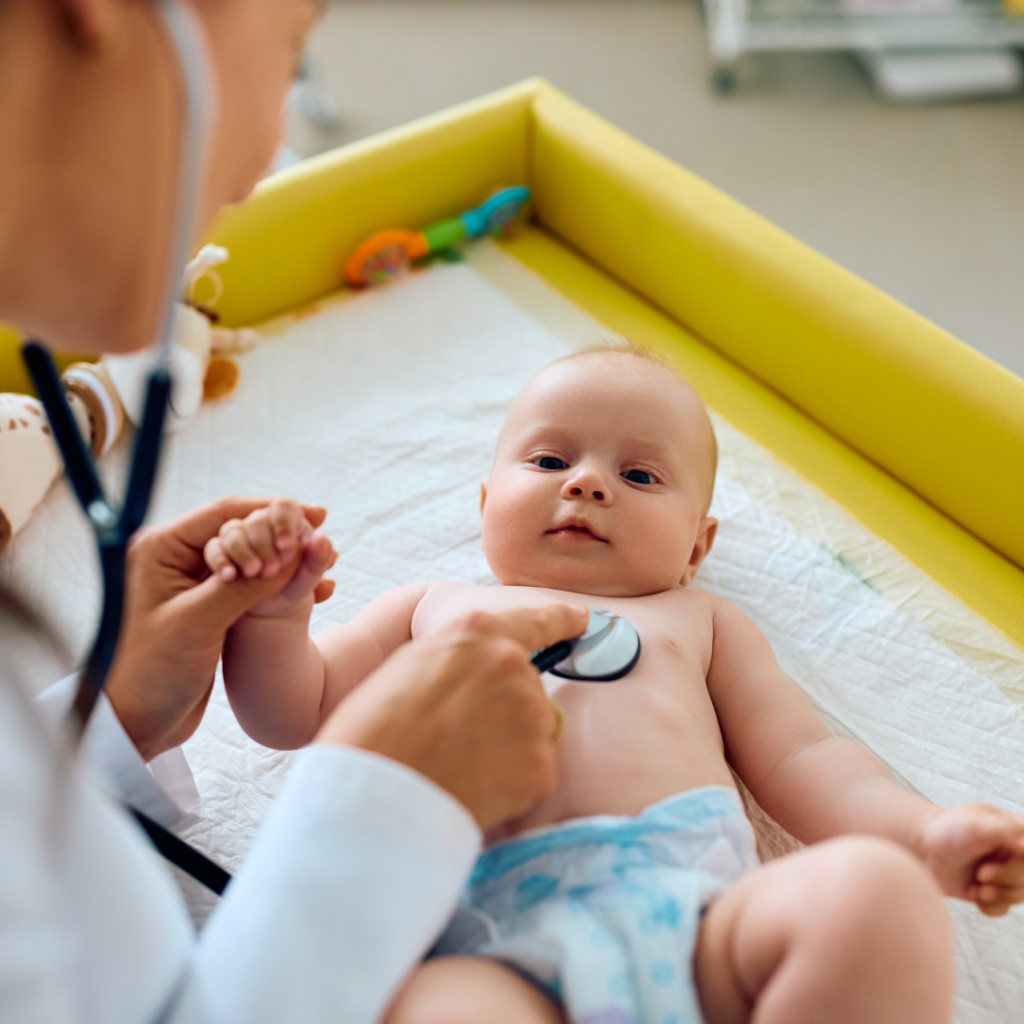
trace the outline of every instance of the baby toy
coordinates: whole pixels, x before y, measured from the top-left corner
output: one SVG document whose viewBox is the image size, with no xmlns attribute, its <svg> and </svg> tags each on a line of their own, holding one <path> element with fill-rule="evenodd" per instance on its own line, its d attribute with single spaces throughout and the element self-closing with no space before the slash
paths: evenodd
<svg viewBox="0 0 1024 1024">
<path fill-rule="evenodd" d="M 530 189 L 524 186 L 515 186 L 498 190 L 480 206 L 458 216 L 439 221 L 419 231 L 392 229 L 377 233 L 362 243 L 351 256 L 345 266 L 345 275 L 351 286 L 360 287 L 385 284 L 408 269 L 412 263 L 450 248 L 462 240 L 479 238 L 487 234 L 508 234 L 516 218 L 530 197 Z"/>
<path fill-rule="evenodd" d="M 209 309 L 219 299 L 223 284 L 215 269 L 230 257 L 226 249 L 206 245 L 186 268 L 183 283 L 186 301 L 177 305 L 170 367 L 175 381 L 165 429 L 175 431 L 195 415 L 202 401 L 229 395 L 238 384 L 239 367 L 229 355 L 253 348 L 259 337 L 252 331 L 215 327 L 216 314 Z M 63 467 L 41 403 L 28 395 L 0 393 L 0 553 L 28 520 Z M 95 363 L 75 363 L 61 376 L 78 427 L 97 458 L 108 452 L 123 430 L 125 418 L 137 426 L 141 416 L 146 382 L 153 360 L 150 350 L 123 356 L 107 356 Z M 196 302 L 196 288 L 201 279 L 208 279 L 214 291 L 204 306 Z"/>
</svg>

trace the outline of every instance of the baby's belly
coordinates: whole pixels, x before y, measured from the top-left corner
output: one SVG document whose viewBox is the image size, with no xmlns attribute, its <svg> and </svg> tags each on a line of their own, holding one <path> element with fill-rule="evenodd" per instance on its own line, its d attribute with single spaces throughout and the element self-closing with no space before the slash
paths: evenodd
<svg viewBox="0 0 1024 1024">
<path fill-rule="evenodd" d="M 565 683 L 552 694 L 565 711 L 566 725 L 559 752 L 558 779 L 555 789 L 522 818 L 508 824 L 490 840 L 574 818 L 601 814 L 636 815 L 645 807 L 675 793 L 710 784 L 735 785 L 724 755 L 718 722 L 701 678 L 698 687 L 653 685 L 647 680 L 630 678 L 613 684 Z"/>
</svg>

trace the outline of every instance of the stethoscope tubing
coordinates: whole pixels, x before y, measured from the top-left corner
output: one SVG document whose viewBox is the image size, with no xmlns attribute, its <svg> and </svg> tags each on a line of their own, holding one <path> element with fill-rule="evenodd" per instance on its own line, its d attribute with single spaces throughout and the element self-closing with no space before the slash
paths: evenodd
<svg viewBox="0 0 1024 1024">
<path fill-rule="evenodd" d="M 531 657 L 531 662 L 538 672 L 545 673 L 572 654 L 573 647 L 571 641 L 564 640 L 535 652 Z"/>
<path fill-rule="evenodd" d="M 65 466 L 66 475 L 95 534 L 103 584 L 103 604 L 97 632 L 78 685 L 72 709 L 72 741 L 77 744 L 91 716 L 114 659 L 123 619 L 127 549 L 131 538 L 146 517 L 155 478 L 172 381 L 165 365 L 159 362 L 150 375 L 142 422 L 136 436 L 129 480 L 120 512 L 108 500 L 88 449 L 78 429 L 50 352 L 37 342 L 28 341 L 23 348 L 23 357 L 44 406 Z"/>
<path fill-rule="evenodd" d="M 160 361 L 169 364 L 176 303 L 183 273 L 195 240 L 212 124 L 215 93 L 203 35 L 194 15 L 180 0 L 158 0 L 158 8 L 172 44 L 178 63 L 185 94 L 186 115 L 182 146 L 177 206 L 178 215 L 173 238 L 165 286 L 158 352 Z"/>
</svg>

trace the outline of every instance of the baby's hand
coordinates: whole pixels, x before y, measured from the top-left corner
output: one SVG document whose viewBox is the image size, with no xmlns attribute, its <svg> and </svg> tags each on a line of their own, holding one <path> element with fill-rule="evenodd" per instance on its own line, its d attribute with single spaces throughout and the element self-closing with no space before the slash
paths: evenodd
<svg viewBox="0 0 1024 1024">
<path fill-rule="evenodd" d="M 988 916 L 1005 915 L 1011 906 L 1024 900 L 1024 816 L 993 805 L 978 803 L 965 805 L 940 812 L 926 825 L 922 838 L 924 859 L 947 894 L 972 901 Z"/>
<path fill-rule="evenodd" d="M 264 507 L 252 513 L 243 520 L 230 520 L 222 526 L 217 536 L 205 544 L 204 557 L 208 568 L 226 583 L 240 576 L 245 578 L 270 577 L 287 568 L 293 576 L 278 594 L 250 610 L 249 614 L 262 617 L 276 617 L 291 614 L 305 603 L 310 594 L 317 603 L 331 596 L 335 585 L 333 581 L 322 579 L 322 575 L 336 562 L 337 555 L 326 535 L 312 526 L 299 503 L 290 499 L 275 498 Z M 323 513 L 320 509 L 317 520 L 322 521 Z"/>
</svg>

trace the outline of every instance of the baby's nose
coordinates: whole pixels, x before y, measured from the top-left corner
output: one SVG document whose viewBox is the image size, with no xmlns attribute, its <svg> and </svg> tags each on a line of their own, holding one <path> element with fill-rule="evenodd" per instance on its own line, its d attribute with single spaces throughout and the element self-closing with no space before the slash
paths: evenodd
<svg viewBox="0 0 1024 1024">
<path fill-rule="evenodd" d="M 612 499 L 606 476 L 597 467 L 580 464 L 577 469 L 563 484 L 562 492 L 563 498 L 576 499 L 590 499 L 604 504 Z"/>
<path fill-rule="evenodd" d="M 584 495 L 585 492 L 583 488 L 574 485 L 570 487 L 569 494 L 574 497 L 578 497 Z M 602 501 L 604 500 L 604 492 L 600 490 L 591 490 L 591 495 L 595 500 Z"/>
</svg>

